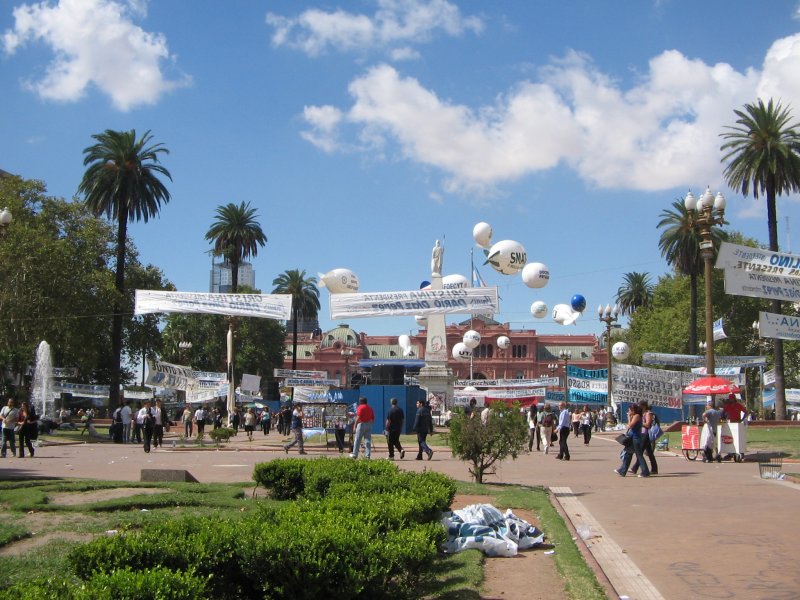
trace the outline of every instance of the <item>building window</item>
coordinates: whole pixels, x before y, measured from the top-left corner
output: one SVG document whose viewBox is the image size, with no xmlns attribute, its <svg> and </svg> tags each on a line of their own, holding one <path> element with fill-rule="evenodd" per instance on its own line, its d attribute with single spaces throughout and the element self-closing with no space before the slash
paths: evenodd
<svg viewBox="0 0 800 600">
<path fill-rule="evenodd" d="M 527 345 L 512 345 L 512 358 L 527 358 Z"/>
</svg>

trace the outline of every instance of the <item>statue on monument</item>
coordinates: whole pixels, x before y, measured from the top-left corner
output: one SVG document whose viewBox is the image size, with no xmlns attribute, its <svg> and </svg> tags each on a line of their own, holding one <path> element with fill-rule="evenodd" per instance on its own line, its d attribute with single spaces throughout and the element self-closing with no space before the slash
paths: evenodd
<svg viewBox="0 0 800 600">
<path fill-rule="evenodd" d="M 440 241 L 437 239 L 435 245 L 432 251 L 431 268 L 432 276 L 441 276 L 442 270 L 443 256 L 444 248 L 440 245 Z"/>
</svg>

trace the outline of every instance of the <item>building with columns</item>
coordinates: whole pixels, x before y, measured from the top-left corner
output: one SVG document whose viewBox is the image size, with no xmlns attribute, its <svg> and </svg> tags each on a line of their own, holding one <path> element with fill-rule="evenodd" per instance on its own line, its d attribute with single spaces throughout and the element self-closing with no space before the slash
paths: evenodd
<svg viewBox="0 0 800 600">
<path fill-rule="evenodd" d="M 446 327 L 448 350 L 462 340 L 465 332 L 472 329 L 481 334 L 481 344 L 474 349 L 472 363 L 457 361 L 450 356 L 449 365 L 457 379 L 470 379 L 470 368 L 474 379 L 531 379 L 546 376 L 558 376 L 563 381 L 565 362 L 558 357 L 563 350 L 572 353 L 568 364 L 587 369 L 605 369 L 607 364 L 607 349 L 601 346 L 601 340 L 595 334 L 555 334 L 541 335 L 532 329 L 511 329 L 508 323 L 500 323 L 485 317 L 476 317 Z M 372 368 L 381 365 L 404 365 L 407 374 L 415 374 L 424 364 L 426 341 L 426 329 L 421 329 L 411 336 L 411 353 L 406 357 L 395 336 L 367 335 L 343 323 L 330 331 L 305 333 L 298 336 L 297 369 L 325 371 L 329 378 L 341 380 L 343 388 L 353 384 L 370 381 Z M 500 349 L 495 342 L 501 336 L 507 336 L 511 342 L 508 348 Z M 285 356 L 291 360 L 292 341 L 290 333 L 285 342 Z"/>
</svg>

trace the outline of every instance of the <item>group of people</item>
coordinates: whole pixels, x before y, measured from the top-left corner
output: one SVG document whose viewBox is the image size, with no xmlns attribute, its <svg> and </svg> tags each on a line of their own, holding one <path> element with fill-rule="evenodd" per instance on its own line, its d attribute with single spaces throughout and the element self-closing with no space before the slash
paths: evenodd
<svg viewBox="0 0 800 600">
<path fill-rule="evenodd" d="M 708 401 L 706 405 L 706 409 L 702 416 L 703 422 L 703 436 L 701 443 L 704 455 L 702 460 L 707 463 L 715 461 L 720 462 L 724 459 L 719 453 L 717 449 L 717 434 L 718 428 L 721 422 L 726 421 L 732 423 L 741 423 L 747 414 L 746 408 L 739 403 L 734 394 L 730 394 L 724 402 L 721 408 L 715 408 L 713 401 Z"/>
<path fill-rule="evenodd" d="M 367 398 L 363 396 L 359 398 L 355 413 L 352 415 L 353 439 L 350 458 L 357 459 L 361 453 L 362 445 L 364 458 L 368 459 L 372 457 L 373 445 L 372 436 L 376 417 L 375 412 L 368 402 Z M 405 415 L 396 398 L 392 398 L 383 429 L 387 439 L 389 459 L 394 461 L 396 455 L 402 460 L 405 456 L 405 450 L 402 446 L 400 438 L 405 420 Z M 423 400 L 418 400 L 413 430 L 417 434 L 418 450 L 416 460 L 423 460 L 423 455 L 430 461 L 434 453 L 427 443 L 427 437 L 434 429 L 430 406 Z M 304 447 L 303 418 L 302 405 L 296 404 L 291 413 L 290 432 L 294 437 L 293 441 L 282 446 L 287 455 L 290 449 L 297 446 L 299 454 L 306 454 Z M 336 443 L 340 453 L 344 452 L 346 423 L 339 421 L 334 428 Z"/>
<path fill-rule="evenodd" d="M 614 472 L 623 477 L 627 475 L 629 468 L 631 473 L 643 478 L 658 474 L 658 467 L 650 434 L 650 430 L 658 421 L 657 417 L 651 410 L 646 400 L 636 404 L 631 404 L 628 409 L 628 428 L 625 435 L 625 442 L 622 453 L 622 463 Z M 649 468 L 645 458 L 645 453 L 650 463 Z M 634 456 L 636 460 L 631 468 L 631 463 Z"/>
<path fill-rule="evenodd" d="M 6 458 L 9 447 L 13 456 L 17 456 L 17 437 L 19 442 L 19 457 L 24 459 L 26 447 L 30 457 L 34 457 L 34 447 L 32 442 L 38 438 L 38 416 L 33 405 L 26 401 L 21 404 L 20 408 L 16 408 L 16 404 L 14 398 L 9 398 L 6 405 L 0 411 L 0 423 L 2 427 L 2 448 L 0 452 L 0 457 Z"/>
</svg>

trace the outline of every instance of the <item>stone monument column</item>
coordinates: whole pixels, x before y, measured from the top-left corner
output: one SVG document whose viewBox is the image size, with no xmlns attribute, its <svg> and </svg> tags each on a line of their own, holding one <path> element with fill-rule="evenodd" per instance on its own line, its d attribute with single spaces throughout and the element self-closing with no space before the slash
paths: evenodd
<svg viewBox="0 0 800 600">
<path fill-rule="evenodd" d="M 425 356 L 425 366 L 420 370 L 418 378 L 421 387 L 426 390 L 429 401 L 433 395 L 441 400 L 440 410 L 444 410 L 452 406 L 454 374 L 448 365 L 449 354 L 447 344 L 444 314 L 433 314 L 427 316 L 427 334 Z M 431 267 L 431 290 L 443 290 L 442 277 L 442 270 L 444 249 L 437 240 L 432 252 Z"/>
</svg>

